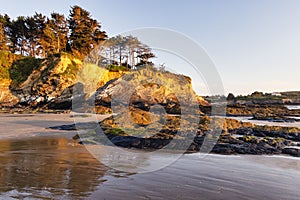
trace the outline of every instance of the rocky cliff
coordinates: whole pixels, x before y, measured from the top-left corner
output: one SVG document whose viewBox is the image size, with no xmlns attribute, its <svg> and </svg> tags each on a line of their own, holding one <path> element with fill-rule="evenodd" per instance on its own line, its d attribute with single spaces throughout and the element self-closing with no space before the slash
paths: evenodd
<svg viewBox="0 0 300 200">
<path fill-rule="evenodd" d="M 201 105 L 209 105 L 206 101 L 195 93 L 192 87 L 190 78 L 186 76 L 158 70 L 152 67 L 148 67 L 143 69 L 128 72 L 118 79 L 112 79 L 103 86 L 97 89 L 96 93 L 89 100 L 95 107 L 96 111 L 104 107 L 112 107 L 116 112 L 123 108 L 127 109 L 129 107 L 141 109 L 146 111 L 150 110 L 152 106 L 162 106 L 166 112 L 170 114 L 179 114 L 184 111 L 183 107 L 188 107 L 193 106 L 190 104 Z"/>
<path fill-rule="evenodd" d="M 16 55 L 6 51 L 0 51 L 0 106 L 11 106 L 15 105 L 18 101 L 18 98 L 12 94 L 9 87 L 11 83 L 12 80 L 11 80 L 9 72 L 11 67 L 16 60 L 21 59 L 21 56 Z"/>
<path fill-rule="evenodd" d="M 197 102 L 204 105 L 208 104 L 205 100 L 195 94 L 192 88 L 190 78 L 185 76 L 161 71 L 154 68 L 129 71 L 110 71 L 92 64 L 87 64 L 67 53 L 62 53 L 50 57 L 46 59 L 40 59 L 28 57 L 20 57 L 12 59 L 10 63 L 5 66 L 7 76 L 1 81 L 0 106 L 3 107 L 17 107 L 17 106 L 31 110 L 43 110 L 47 109 L 58 110 L 70 110 L 72 107 L 72 101 L 79 97 L 96 108 L 96 112 L 103 112 L 104 107 L 106 112 L 111 112 L 110 106 L 112 101 L 112 97 L 118 97 L 113 99 L 120 101 L 126 100 L 124 94 L 128 94 L 130 98 L 130 106 L 146 110 L 149 110 L 150 106 L 157 104 L 164 106 L 169 113 L 178 113 L 180 108 L 180 104 L 184 104 L 194 97 Z"/>
<path fill-rule="evenodd" d="M 12 80 L 7 79 L 3 79 L 1 80 L 0 89 L 0 106 L 3 107 L 9 107 L 13 106 L 18 103 L 19 99 L 11 93 L 10 89 L 9 88 L 11 81 Z"/>
<path fill-rule="evenodd" d="M 47 103 L 53 99 L 59 97 L 65 89 L 71 86 L 75 83 L 76 77 L 77 72 L 82 64 L 81 61 L 68 54 L 63 54 L 61 55 L 53 56 L 47 59 L 41 60 L 38 62 L 32 63 L 36 66 L 31 66 L 31 72 L 26 74 L 23 73 L 23 70 L 26 65 L 22 65 L 22 63 L 16 63 L 19 64 L 12 67 L 11 72 L 12 83 L 10 87 L 12 93 L 19 99 L 19 103 L 23 105 L 32 107 Z M 13 76 L 14 72 L 16 74 L 21 74 L 24 76 L 21 78 L 17 78 L 17 76 Z"/>
</svg>

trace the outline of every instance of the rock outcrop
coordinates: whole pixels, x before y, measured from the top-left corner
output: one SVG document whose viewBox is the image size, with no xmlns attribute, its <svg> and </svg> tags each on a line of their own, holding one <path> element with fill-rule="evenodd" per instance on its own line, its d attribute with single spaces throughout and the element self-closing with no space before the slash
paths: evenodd
<svg viewBox="0 0 300 200">
<path fill-rule="evenodd" d="M 191 84 L 191 79 L 188 77 L 167 72 L 162 72 L 151 67 L 140 70 L 128 72 L 118 79 L 113 79 L 107 82 L 104 86 L 100 87 L 90 99 L 91 105 L 95 105 L 95 110 L 96 110 L 102 107 L 111 107 L 116 111 L 123 108 L 127 108 L 131 107 L 147 111 L 149 111 L 152 106 L 157 105 L 162 106 L 168 114 L 178 114 L 188 111 L 183 108 L 189 107 L 193 104 L 198 106 L 201 105 L 209 105 L 203 98 L 198 96 L 194 91 Z"/>
<path fill-rule="evenodd" d="M 91 89 L 96 90 L 97 88 L 102 86 L 109 80 L 122 76 L 123 72 L 111 72 L 109 71 L 94 65 L 85 65 L 82 61 L 71 55 L 66 53 L 62 53 L 43 59 L 25 57 L 21 57 L 12 61 L 6 68 L 7 77 L 1 81 L 2 83 L 0 87 L 0 106 L 10 109 L 27 110 L 45 110 L 49 109 L 54 110 L 70 110 L 72 107 L 72 102 L 75 98 L 76 102 L 78 94 L 81 100 L 91 95 Z M 92 88 L 90 88 L 91 81 L 93 83 Z"/>
<path fill-rule="evenodd" d="M 7 106 L 11 108 L 17 108 L 29 111 L 32 110 L 42 111 L 53 110 L 68 110 L 72 109 L 72 105 L 76 107 L 88 107 L 88 110 L 79 109 L 80 112 L 86 112 L 95 111 L 98 113 L 119 112 L 118 109 L 126 107 L 130 107 L 149 111 L 154 105 L 163 107 L 166 113 L 177 114 L 190 111 L 184 108 L 201 105 L 208 106 L 209 104 L 195 93 L 192 87 L 190 78 L 186 76 L 158 70 L 151 66 L 143 68 L 139 70 L 123 71 L 111 71 L 92 64 L 85 63 L 71 55 L 66 53 L 60 53 L 44 59 L 25 57 L 16 58 L 5 68 L 8 75 L 2 85 L 0 98 L 1 106 Z"/>
<path fill-rule="evenodd" d="M 226 119 L 225 122 L 220 118 L 215 123 L 220 123 L 218 127 L 223 130 L 216 134 L 217 129 L 211 129 L 212 118 L 205 116 L 198 117 L 198 126 L 192 123 L 198 116 L 190 115 L 188 119 L 183 119 L 178 115 L 169 115 L 167 114 L 163 117 L 147 111 L 136 109 L 132 109 L 128 115 L 121 114 L 112 116 L 99 123 L 94 122 L 82 123 L 53 127 L 54 129 L 67 130 L 81 130 L 80 136 L 84 144 L 88 143 L 108 145 L 116 145 L 121 147 L 143 149 L 154 151 L 168 146 L 168 150 L 183 150 L 187 152 L 198 152 L 203 148 L 208 147 L 204 140 L 209 141 L 212 137 L 216 137 L 209 146 L 211 147 L 210 152 L 222 154 L 287 154 L 293 156 L 300 156 L 300 128 L 259 126 L 253 124 L 232 119 Z"/>
<path fill-rule="evenodd" d="M 4 108 L 7 107 L 11 107 L 17 104 L 19 100 L 16 96 L 13 95 L 9 87 L 12 81 L 10 77 L 10 75 L 9 71 L 11 67 L 16 60 L 21 59 L 21 56 L 19 55 L 13 54 L 7 51 L 0 51 L 0 107 Z"/>
<path fill-rule="evenodd" d="M 9 87 L 11 82 L 11 81 L 7 79 L 5 80 L 1 80 L 0 89 L 0 107 L 11 107 L 15 105 L 19 102 L 19 99 L 15 96 L 12 93 Z"/>
<path fill-rule="evenodd" d="M 16 83 L 11 85 L 10 89 L 15 96 L 19 98 L 19 103 L 25 106 L 35 107 L 49 103 L 52 100 L 61 96 L 64 90 L 74 84 L 76 80 L 76 75 L 82 63 L 81 61 L 68 54 L 60 54 L 62 55 L 53 56 L 47 59 L 41 61 L 39 66 L 35 66 L 32 71 L 28 76 L 24 78 L 24 81 L 20 81 Z M 20 68 L 17 73 L 22 73 L 22 68 Z"/>
</svg>

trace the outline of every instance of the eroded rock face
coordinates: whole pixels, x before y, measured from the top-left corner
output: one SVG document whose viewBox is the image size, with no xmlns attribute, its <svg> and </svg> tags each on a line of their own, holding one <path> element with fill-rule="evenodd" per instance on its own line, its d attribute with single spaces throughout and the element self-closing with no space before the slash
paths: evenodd
<svg viewBox="0 0 300 200">
<path fill-rule="evenodd" d="M 79 105 L 84 103 L 85 101 L 85 93 L 81 92 L 84 91 L 84 85 L 81 83 L 75 83 L 75 84 L 66 88 L 59 97 L 53 99 L 48 103 L 47 107 L 50 109 L 57 110 L 55 109 L 62 110 L 71 110 L 72 108 L 72 104 L 73 100 Z"/>
<path fill-rule="evenodd" d="M 26 77 L 21 78 L 25 81 L 13 80 L 14 84 L 10 84 L 8 91 L 11 92 L 11 96 L 15 98 L 19 106 L 27 109 L 36 110 L 54 109 L 55 110 L 68 110 L 72 109 L 72 101 L 74 101 L 79 105 L 99 87 L 103 86 L 108 81 L 115 78 L 118 78 L 123 75 L 123 72 L 111 72 L 96 65 L 85 63 L 71 55 L 63 53 L 60 55 L 56 55 L 40 61 L 38 65 L 33 67 L 32 72 Z M 22 74 L 22 66 L 18 68 L 17 73 Z"/>
<path fill-rule="evenodd" d="M 204 99 L 196 95 L 191 86 L 191 79 L 188 77 L 158 70 L 152 67 L 148 67 L 141 70 L 135 70 L 127 72 L 111 72 L 105 69 L 92 64 L 83 63 L 78 59 L 71 55 L 63 53 L 43 60 L 42 59 L 26 58 L 17 63 L 13 73 L 18 75 L 11 82 L 10 87 L 2 90 L 1 97 L 2 102 L 9 102 L 11 106 L 17 102 L 20 107 L 33 110 L 40 109 L 47 109 L 70 110 L 72 107 L 72 101 L 81 106 L 84 97 L 89 100 L 84 104 L 90 105 L 88 111 L 94 110 L 98 113 L 117 112 L 124 107 L 129 107 L 136 108 L 148 111 L 155 105 L 161 106 L 168 114 L 179 114 L 183 112 L 191 112 L 185 108 L 193 104 L 197 106 L 202 105 L 209 105 Z M 79 87 L 78 82 L 83 84 L 76 94 L 74 87 Z M 23 65 L 28 69 L 26 73 L 22 74 Z"/>
<path fill-rule="evenodd" d="M 11 107 L 13 106 L 19 102 L 19 99 L 11 93 L 10 88 L 9 90 L 10 80 L 2 80 L 0 86 L 0 107 Z"/>
<path fill-rule="evenodd" d="M 112 107 L 113 110 L 118 110 L 125 107 L 126 108 L 132 107 L 148 111 L 155 105 L 159 105 L 163 107 L 168 114 L 180 114 L 183 112 L 188 112 L 185 108 L 190 106 L 193 104 L 199 106 L 199 104 L 208 105 L 208 103 L 202 98 L 196 95 L 192 88 L 190 78 L 188 77 L 167 72 L 162 72 L 151 68 L 130 72 L 124 75 L 120 78 L 111 80 L 97 90 L 95 94 L 89 99 L 91 105 Z"/>
<path fill-rule="evenodd" d="M 54 56 L 43 61 L 40 67 L 36 67 L 28 77 L 25 81 L 17 85 L 13 85 L 10 89 L 15 96 L 19 98 L 19 103 L 25 106 L 35 107 L 41 105 L 48 103 L 52 100 L 61 96 L 64 90 L 74 84 L 76 80 L 76 75 L 81 65 L 81 61 L 71 56 L 72 55 L 64 55 L 58 56 L 56 57 Z"/>
</svg>

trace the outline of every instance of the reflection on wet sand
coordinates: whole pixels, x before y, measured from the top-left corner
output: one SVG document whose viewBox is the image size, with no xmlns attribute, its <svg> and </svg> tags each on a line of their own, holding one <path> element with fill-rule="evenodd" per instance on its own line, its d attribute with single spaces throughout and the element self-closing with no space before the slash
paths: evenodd
<svg viewBox="0 0 300 200">
<path fill-rule="evenodd" d="M 121 158 L 116 150 L 105 146 L 87 146 L 89 153 L 84 146 L 73 146 L 72 138 L 77 132 L 69 131 L 69 135 L 63 131 L 44 129 L 48 127 L 75 123 L 68 115 L 47 115 L 17 115 L 18 120 L 10 115 L 0 116 L 1 133 L 0 138 L 0 198 L 5 200 L 14 199 L 198 199 L 245 199 L 249 200 L 258 199 L 279 199 L 300 200 L 300 192 L 298 188 L 300 184 L 300 159 L 283 156 L 232 156 L 214 155 L 186 154 L 170 165 L 163 167 L 166 161 L 171 158 L 172 154 L 160 153 L 155 156 L 150 156 L 144 152 L 129 160 L 126 154 L 136 152 L 132 149 L 119 149 L 125 151 Z M 120 165 L 127 168 L 133 165 L 133 171 L 138 167 L 145 169 L 149 167 L 155 168 L 164 167 L 160 170 L 149 173 L 141 173 L 135 174 L 122 172 L 107 168 L 104 164 L 120 169 Z M 57 137 L 66 137 L 70 139 L 62 139 Z M 6 138 L 20 138 L 10 140 Z M 93 157 L 90 152 L 99 159 Z M 43 135 L 48 137 L 38 137 Z"/>
<path fill-rule="evenodd" d="M 102 177 L 110 170 L 92 157 L 83 146 L 77 146 L 73 147 L 68 139 L 54 138 L 36 138 L 28 140 L 13 140 L 0 141 L 0 193 L 5 194 L 9 197 L 23 198 L 24 196 L 33 197 L 37 197 L 58 198 L 56 197 L 73 198 L 84 197 L 91 193 L 98 186 L 106 180 Z"/>
<path fill-rule="evenodd" d="M 169 166 L 154 172 L 133 174 L 117 171 L 109 168 L 100 163 L 82 146 L 72 146 L 72 140 L 56 138 L 33 138 L 35 139 L 12 140 L 0 140 L 0 199 L 129 199 L 240 199 L 285 199 L 298 200 L 300 196 L 298 188 L 300 181 L 300 160 L 288 157 L 244 156 L 234 156 L 208 155 L 204 157 L 200 154 L 186 154 Z M 148 156 L 138 156 L 136 161 L 150 161 Z M 165 160 L 167 156 L 163 154 L 157 158 L 157 164 L 162 164 L 161 160 Z M 107 159 L 107 152 L 101 151 L 98 156 Z"/>
</svg>

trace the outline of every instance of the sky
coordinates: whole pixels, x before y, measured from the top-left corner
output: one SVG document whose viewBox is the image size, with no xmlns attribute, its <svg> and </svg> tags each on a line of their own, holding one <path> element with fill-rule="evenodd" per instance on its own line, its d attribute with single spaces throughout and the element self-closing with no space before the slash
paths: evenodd
<svg viewBox="0 0 300 200">
<path fill-rule="evenodd" d="M 223 84 L 225 94 L 231 92 L 235 94 L 247 94 L 257 91 L 267 92 L 280 91 L 290 91 L 299 90 L 300 82 L 300 0 L 294 0 L 198 0 L 180 1 L 154 0 L 150 1 L 132 0 L 120 1 L 108 0 L 62 0 L 21 0 L 7 1 L 1 0 L 0 14 L 6 13 L 13 18 L 21 15 L 28 16 L 38 12 L 47 15 L 54 11 L 68 15 L 71 5 L 78 5 L 89 11 L 93 17 L 101 23 L 102 29 L 110 36 L 135 29 L 146 27 L 153 27 L 164 28 L 178 32 L 190 38 L 203 48 L 215 65 Z M 177 61 L 165 53 L 158 53 L 157 62 L 166 63 L 166 67 L 192 77 L 195 90 L 200 94 L 209 94 L 209 86 L 205 85 L 205 76 L 200 80 L 189 66 L 183 66 L 184 62 Z"/>
</svg>

